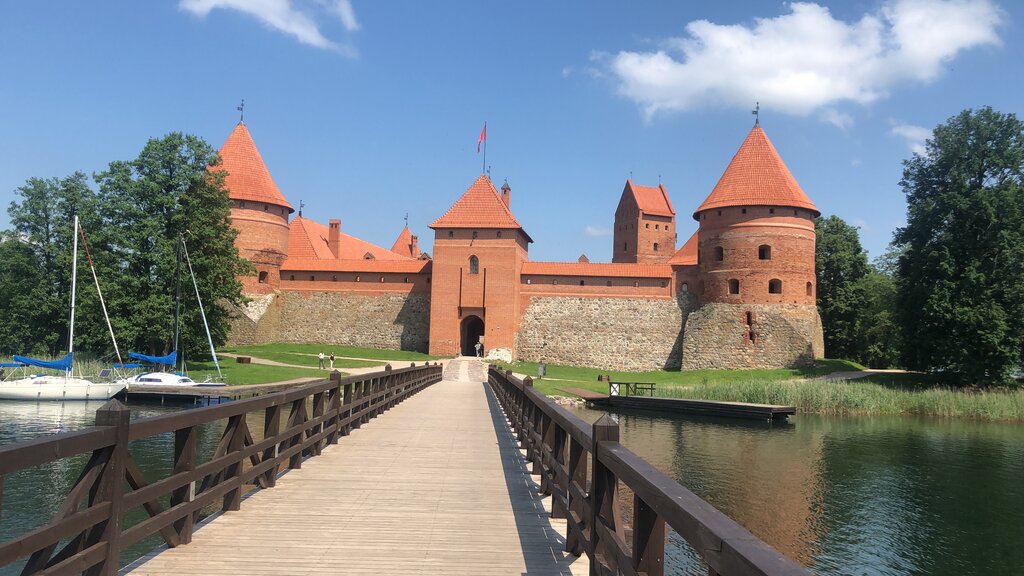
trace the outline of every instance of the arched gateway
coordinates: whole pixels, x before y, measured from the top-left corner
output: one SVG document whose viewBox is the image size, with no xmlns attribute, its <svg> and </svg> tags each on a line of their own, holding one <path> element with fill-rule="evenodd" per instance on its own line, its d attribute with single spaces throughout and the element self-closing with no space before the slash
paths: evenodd
<svg viewBox="0 0 1024 576">
<path fill-rule="evenodd" d="M 481 341 L 481 338 L 484 334 L 484 321 L 478 316 L 472 315 L 466 317 L 461 324 L 461 344 L 460 346 L 461 354 L 465 356 L 476 356 L 475 344 Z"/>
</svg>

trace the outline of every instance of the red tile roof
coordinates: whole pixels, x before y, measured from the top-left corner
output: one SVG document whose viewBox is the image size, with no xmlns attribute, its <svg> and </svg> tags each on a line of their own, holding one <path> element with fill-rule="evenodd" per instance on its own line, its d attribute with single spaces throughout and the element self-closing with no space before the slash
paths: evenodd
<svg viewBox="0 0 1024 576">
<path fill-rule="evenodd" d="M 391 248 L 391 251 L 400 255 L 412 258 L 418 257 L 418 255 L 412 253 L 412 241 L 413 235 L 407 226 L 405 226 Z"/>
<path fill-rule="evenodd" d="M 263 202 L 288 208 L 290 214 L 294 210 L 276 186 L 265 164 L 244 123 L 239 122 L 226 141 L 219 152 L 222 162 L 218 169 L 226 171 L 225 183 L 230 199 Z"/>
<path fill-rule="evenodd" d="M 289 258 L 282 267 L 288 268 L 290 260 L 336 260 L 329 248 L 328 243 L 329 234 L 328 227 L 300 216 L 292 220 L 289 229 Z M 376 261 L 394 261 L 413 260 L 347 234 L 339 232 L 340 250 L 340 260 L 350 260 L 363 259 L 365 254 L 371 253 Z"/>
<path fill-rule="evenodd" d="M 430 228 L 488 228 L 523 229 L 486 175 L 481 175 L 457 201 L 449 209 L 445 214 L 430 224 Z"/>
<path fill-rule="evenodd" d="M 784 163 L 765 133 L 759 126 L 754 126 L 711 193 L 696 210 L 693 215 L 697 220 L 700 212 L 710 209 L 733 206 L 781 206 L 803 208 L 821 214 L 801 188 Z"/>
<path fill-rule="evenodd" d="M 346 259 L 332 260 L 289 258 L 282 264 L 282 273 L 289 272 L 349 272 L 372 273 L 403 273 L 410 274 L 429 273 L 432 265 L 431 260 L 388 260 Z"/>
<path fill-rule="evenodd" d="M 592 263 L 540 262 L 528 261 L 523 263 L 522 275 L 571 276 L 644 278 L 670 278 L 673 273 L 670 265 L 666 264 L 603 263 Z"/>
<path fill-rule="evenodd" d="M 698 233 L 695 231 L 682 247 L 669 259 L 668 263 L 674 265 L 696 265 L 698 262 L 697 252 L 698 254 Z"/>
<path fill-rule="evenodd" d="M 626 189 L 632 193 L 638 207 L 644 214 L 672 217 L 675 213 L 667 192 L 662 183 L 656 187 L 639 185 L 634 183 L 628 178 L 626 185 Z"/>
</svg>

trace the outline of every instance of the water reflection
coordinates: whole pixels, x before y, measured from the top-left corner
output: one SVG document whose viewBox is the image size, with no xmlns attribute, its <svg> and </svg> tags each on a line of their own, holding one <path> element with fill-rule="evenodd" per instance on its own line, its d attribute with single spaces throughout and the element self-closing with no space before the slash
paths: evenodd
<svg viewBox="0 0 1024 576">
<path fill-rule="evenodd" d="M 1017 574 L 1024 569 L 1024 429 L 1022 425 L 895 417 L 849 418 L 798 416 L 789 425 L 748 424 L 657 413 L 618 413 L 623 443 L 788 556 L 822 574 Z M 666 564 L 672 574 L 706 574 L 679 536 L 671 535 Z M 576 412 L 590 423 L 603 412 L 581 409 Z"/>
</svg>

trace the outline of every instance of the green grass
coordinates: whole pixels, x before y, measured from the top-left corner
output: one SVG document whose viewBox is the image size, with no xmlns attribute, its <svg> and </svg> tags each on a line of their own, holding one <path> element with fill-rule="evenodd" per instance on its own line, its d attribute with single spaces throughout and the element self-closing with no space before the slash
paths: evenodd
<svg viewBox="0 0 1024 576">
<path fill-rule="evenodd" d="M 226 347 L 218 351 L 256 357 L 280 362 L 296 364 L 308 364 L 315 367 L 317 363 L 317 353 L 322 352 L 328 356 L 333 352 L 336 356 L 335 367 L 366 367 L 378 365 L 382 362 L 369 362 L 354 360 L 344 360 L 338 357 L 348 357 L 386 361 L 408 361 L 421 362 L 440 358 L 417 352 L 356 347 L 330 344 L 296 343 L 270 343 L 266 344 Z"/>
<path fill-rule="evenodd" d="M 220 357 L 219 360 L 225 383 L 232 385 L 260 384 L 283 381 L 303 377 L 317 377 L 327 379 L 330 371 L 313 368 L 299 368 L 237 363 L 234 358 Z M 198 382 L 209 381 L 219 381 L 215 365 L 211 362 L 194 362 L 187 365 L 189 377 Z"/>
<path fill-rule="evenodd" d="M 545 378 L 536 379 L 538 363 L 518 362 L 512 364 L 496 363 L 501 367 L 534 377 L 534 386 L 540 391 L 549 395 L 560 394 L 559 387 L 573 387 L 606 393 L 608 389 L 607 382 L 597 382 L 597 375 L 608 374 L 614 382 L 652 382 L 658 384 L 659 389 L 664 386 L 683 386 L 708 383 L 759 381 L 777 381 L 818 376 L 838 372 L 864 370 L 863 366 L 847 360 L 819 359 L 812 366 L 789 369 L 715 370 L 626 372 L 548 364 Z"/>
</svg>

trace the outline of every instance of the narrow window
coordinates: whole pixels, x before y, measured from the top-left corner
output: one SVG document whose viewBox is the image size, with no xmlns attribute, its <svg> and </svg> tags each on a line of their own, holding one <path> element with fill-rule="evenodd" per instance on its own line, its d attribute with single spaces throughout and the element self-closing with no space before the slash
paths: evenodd
<svg viewBox="0 0 1024 576">
<path fill-rule="evenodd" d="M 683 282 L 680 287 L 680 291 L 686 293 L 689 291 L 688 283 L 684 282 Z"/>
<path fill-rule="evenodd" d="M 453 231 L 450 230 L 448 233 L 448 237 L 449 239 L 453 238 Z"/>
<path fill-rule="evenodd" d="M 607 282 L 607 286 L 612 286 L 612 282 L 610 280 L 608 281 Z"/>
<path fill-rule="evenodd" d="M 475 255 L 471 255 L 469 259 L 469 274 L 479 274 L 479 260 Z"/>
<path fill-rule="evenodd" d="M 772 250 L 770 245 L 761 245 L 758 249 L 758 256 L 759 260 L 771 260 L 771 254 Z"/>
<path fill-rule="evenodd" d="M 361 278 L 360 276 L 356 276 L 355 281 L 357 282 L 361 282 Z"/>
<path fill-rule="evenodd" d="M 294 275 L 290 275 L 290 280 L 295 280 L 295 276 Z"/>
<path fill-rule="evenodd" d="M 585 281 L 584 280 L 580 280 L 579 283 L 580 286 L 584 286 L 585 285 Z"/>
<path fill-rule="evenodd" d="M 649 230 L 649 223 L 645 223 L 645 228 L 648 228 Z"/>
<path fill-rule="evenodd" d="M 261 283 L 265 283 L 267 279 L 268 273 L 265 271 L 260 271 L 258 277 L 258 282 Z"/>
<path fill-rule="evenodd" d="M 658 227 L 661 225 L 657 224 L 656 223 L 655 229 L 657 230 L 661 229 Z"/>
<path fill-rule="evenodd" d="M 807 282 L 806 285 L 806 296 L 813 296 L 813 285 L 811 282 Z"/>
<path fill-rule="evenodd" d="M 628 249 L 628 243 L 624 243 L 623 247 L 623 251 L 627 251 Z"/>
<path fill-rule="evenodd" d="M 724 248 L 720 246 L 716 246 L 714 249 L 715 259 L 717 261 L 724 261 Z"/>
<path fill-rule="evenodd" d="M 782 294 L 782 281 L 779 279 L 771 279 L 769 282 L 769 290 L 768 290 L 770 294 Z"/>
<path fill-rule="evenodd" d="M 404 277 L 404 283 L 409 283 L 409 279 L 408 277 Z"/>
<path fill-rule="evenodd" d="M 660 284 L 661 287 L 663 288 L 667 287 L 667 282 L 665 281 L 661 281 Z"/>
<path fill-rule="evenodd" d="M 752 327 L 753 321 L 753 316 L 751 311 L 747 311 L 745 314 L 745 319 L 746 325 L 749 327 L 747 328 Z"/>
<path fill-rule="evenodd" d="M 498 238 L 502 238 L 502 231 L 500 230 L 498 230 L 496 234 L 497 239 Z"/>
<path fill-rule="evenodd" d="M 659 246 L 657 242 L 653 243 L 653 251 L 657 252 L 659 250 Z"/>
<path fill-rule="evenodd" d="M 315 281 L 315 276 L 311 275 L 310 277 L 310 281 Z"/>
<path fill-rule="evenodd" d="M 268 211 L 269 207 L 269 206 L 265 204 L 263 205 L 264 207 L 264 211 Z"/>
<path fill-rule="evenodd" d="M 383 276 L 381 276 L 379 280 L 382 283 L 386 282 L 385 281 L 385 277 Z"/>
<path fill-rule="evenodd" d="M 332 277 L 332 281 L 336 282 L 337 280 L 337 275 L 333 275 Z"/>
<path fill-rule="evenodd" d="M 532 279 L 527 279 L 526 282 L 529 285 L 533 284 L 532 283 Z"/>
<path fill-rule="evenodd" d="M 472 234 L 472 238 L 475 239 L 478 237 L 478 233 L 477 231 L 473 231 Z"/>
<path fill-rule="evenodd" d="M 737 279 L 729 279 L 728 284 L 729 294 L 734 295 L 738 295 L 740 292 L 740 281 Z"/>
<path fill-rule="evenodd" d="M 741 211 L 742 214 L 746 214 L 747 213 L 747 209 L 745 208 L 744 207 Z"/>
<path fill-rule="evenodd" d="M 639 283 L 638 281 L 634 281 L 634 287 L 639 287 Z"/>
<path fill-rule="evenodd" d="M 428 284 L 431 284 L 432 277 L 427 277 L 426 281 L 427 281 Z"/>
<path fill-rule="evenodd" d="M 246 205 L 245 201 L 240 201 L 240 208 L 245 208 L 246 206 Z"/>
<path fill-rule="evenodd" d="M 717 213 L 718 216 L 722 216 L 722 211 L 720 210 L 718 210 Z"/>
<path fill-rule="evenodd" d="M 769 212 L 770 214 L 774 214 L 775 213 L 775 209 L 773 208 L 769 208 Z"/>
<path fill-rule="evenodd" d="M 794 216 L 798 216 L 798 210 L 794 210 L 793 213 Z"/>
<path fill-rule="evenodd" d="M 557 279 L 553 279 L 552 282 L 553 285 L 557 285 L 558 284 L 558 280 Z"/>
</svg>

